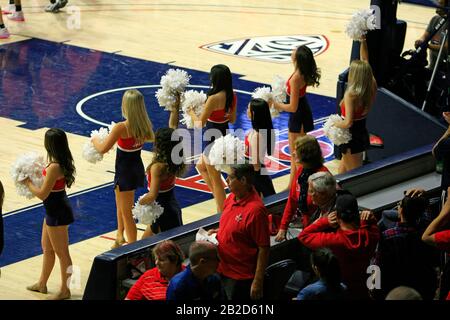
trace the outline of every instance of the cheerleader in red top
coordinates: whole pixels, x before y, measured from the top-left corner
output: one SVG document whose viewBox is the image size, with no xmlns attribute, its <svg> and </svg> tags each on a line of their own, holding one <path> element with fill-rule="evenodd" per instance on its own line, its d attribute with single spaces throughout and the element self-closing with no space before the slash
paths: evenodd
<svg viewBox="0 0 450 320">
<path fill-rule="evenodd" d="M 74 163 L 68 144 L 67 137 L 64 131 L 53 128 L 46 131 L 44 144 L 48 155 L 49 165 L 43 170 L 44 181 L 42 187 L 38 187 L 33 184 L 29 178 L 26 181 L 27 186 L 34 195 L 43 201 L 46 214 L 43 225 L 41 242 L 43 251 L 43 264 L 40 279 L 36 284 L 27 287 L 28 290 L 44 293 L 47 293 L 47 282 L 53 268 L 55 261 L 55 252 L 58 257 L 60 262 L 61 278 L 61 286 L 59 291 L 49 299 L 57 300 L 68 299 L 71 295 L 69 287 L 72 265 L 69 248 L 68 225 L 74 221 L 72 209 L 65 190 L 65 186 L 70 187 L 74 181 L 75 170 Z"/>
<path fill-rule="evenodd" d="M 207 156 L 214 140 L 220 137 L 216 134 L 226 135 L 229 127 L 227 123 L 234 123 L 236 119 L 236 96 L 233 91 L 232 84 L 232 78 L 230 70 L 226 65 L 216 65 L 211 68 L 210 77 L 212 87 L 207 95 L 208 97 L 201 115 L 198 118 L 193 111 L 188 112 L 197 127 L 201 128 L 205 126 L 206 130 L 204 136 L 207 141 L 204 147 L 204 151 L 196 167 L 199 172 L 213 194 L 217 207 L 217 212 L 221 214 L 223 207 L 223 203 L 226 196 L 221 174 L 215 167 L 208 164 Z"/>
<path fill-rule="evenodd" d="M 275 194 L 275 190 L 271 179 L 266 169 L 265 170 L 264 159 L 266 154 L 271 155 L 272 154 L 275 142 L 275 137 L 272 120 L 268 103 L 262 99 L 252 99 L 247 110 L 247 115 L 252 123 L 252 129 L 245 138 L 245 156 L 253 166 L 255 171 L 255 179 L 254 184 L 255 188 L 262 197 L 266 197 Z"/>
<path fill-rule="evenodd" d="M 365 39 L 361 39 L 360 56 L 361 60 L 356 60 L 352 61 L 349 69 L 348 83 L 344 98 L 341 102 L 341 114 L 344 118 L 344 120 L 336 124 L 336 127 L 343 128 L 349 128 L 352 137 L 349 143 L 340 145 L 338 148 L 342 155 L 338 171 L 341 174 L 361 166 L 363 161 L 363 152 L 370 146 L 369 134 L 366 127 L 366 118 L 369 113 L 375 98 L 377 87 L 376 81 L 373 75 L 371 67 L 368 61 L 368 51 Z"/>
<path fill-rule="evenodd" d="M 117 247 L 125 243 L 124 230 L 125 230 L 129 244 L 137 240 L 137 229 L 132 214 L 135 190 L 139 187 L 144 187 L 145 179 L 145 171 L 141 156 L 141 150 L 145 141 L 153 141 L 154 137 L 154 133 L 152 129 L 152 124 L 148 116 L 146 109 L 143 95 L 137 90 L 127 90 L 123 96 L 122 105 L 122 115 L 126 120 L 115 125 L 106 139 L 101 144 L 97 137 L 92 139 L 94 146 L 98 152 L 103 154 L 109 151 L 117 141 L 117 149 L 115 166 L 114 187 L 116 199 L 118 228 L 115 244 L 114 243 L 113 248 Z"/>
<path fill-rule="evenodd" d="M 171 229 L 182 225 L 181 209 L 175 195 L 175 183 L 176 177 L 183 174 L 185 167 L 185 163 L 183 153 L 183 149 L 176 155 L 180 157 L 176 160 L 172 154 L 173 149 L 180 143 L 180 137 L 176 136 L 173 129 L 169 128 L 162 128 L 157 130 L 155 137 L 154 156 L 152 163 L 147 167 L 148 187 L 148 192 L 140 201 L 141 205 L 149 204 L 156 200 L 164 209 L 162 215 L 151 225 L 147 226 L 142 238 L 145 238 L 157 233 Z"/>
<path fill-rule="evenodd" d="M 320 146 L 316 138 L 310 135 L 297 138 L 295 142 L 295 154 L 297 162 L 299 165 L 295 178 L 292 182 L 289 195 L 286 206 L 283 213 L 282 219 L 278 233 L 275 238 L 276 242 L 285 240 L 288 226 L 295 214 L 301 217 L 303 228 L 307 227 L 311 222 L 311 217 L 317 209 L 317 205 L 313 204 L 312 196 L 308 192 L 309 187 L 308 180 L 310 176 L 317 172 L 329 172 L 327 168 L 322 164 L 324 162 Z"/>
<path fill-rule="evenodd" d="M 272 104 L 277 110 L 290 112 L 288 127 L 288 137 L 291 156 L 291 170 L 289 184 L 290 186 L 296 173 L 296 164 L 293 150 L 295 150 L 295 140 L 299 137 L 314 129 L 312 112 L 306 97 L 306 90 L 307 86 L 318 86 L 320 78 L 320 71 L 317 67 L 312 51 L 304 44 L 293 51 L 291 57 L 295 68 L 294 72 L 288 80 L 286 84 L 287 88 L 287 103 L 281 103 L 270 100 L 268 104 Z"/>
</svg>

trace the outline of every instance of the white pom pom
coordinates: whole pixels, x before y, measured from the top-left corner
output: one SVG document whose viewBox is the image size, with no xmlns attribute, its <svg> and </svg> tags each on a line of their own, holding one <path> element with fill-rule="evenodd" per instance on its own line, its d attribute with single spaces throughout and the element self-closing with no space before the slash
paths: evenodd
<svg viewBox="0 0 450 320">
<path fill-rule="evenodd" d="M 272 91 L 273 99 L 278 102 L 283 102 L 286 100 L 287 92 L 286 83 L 284 79 L 280 76 L 276 75 L 278 76 L 275 76 L 273 81 L 271 85 L 272 89 Z"/>
<path fill-rule="evenodd" d="M 45 167 L 45 162 L 43 157 L 34 152 L 31 152 L 18 157 L 12 166 L 10 172 L 13 180 L 15 184 L 17 193 L 21 196 L 24 196 L 29 199 L 33 198 L 34 196 L 24 182 L 26 178 L 30 178 L 33 184 L 38 187 L 42 187 L 43 179 L 42 172 Z"/>
<path fill-rule="evenodd" d="M 274 95 L 270 88 L 265 86 L 263 87 L 259 87 L 255 89 L 252 95 L 252 98 L 255 99 L 259 98 L 264 100 L 267 102 L 271 99 L 275 99 Z M 272 106 L 270 106 L 270 111 L 272 118 L 280 116 L 279 115 L 279 111 Z"/>
<path fill-rule="evenodd" d="M 270 87 L 265 87 L 265 86 L 263 87 L 259 87 L 255 89 L 252 95 L 252 98 L 255 99 L 259 98 L 264 100 L 268 103 L 269 99 L 273 98 L 273 96 Z"/>
<path fill-rule="evenodd" d="M 352 39 L 356 41 L 361 40 L 362 37 L 366 35 L 369 30 L 374 30 L 376 27 L 376 17 L 373 10 L 369 9 L 360 9 L 352 15 L 352 17 L 346 27 L 346 32 L 348 36 Z"/>
<path fill-rule="evenodd" d="M 179 69 L 169 69 L 163 77 L 162 75 L 161 81 L 160 83 L 163 88 L 167 88 L 175 92 L 180 93 L 184 92 L 185 89 L 188 84 L 191 77 L 186 71 Z"/>
<path fill-rule="evenodd" d="M 145 195 L 139 197 L 139 199 L 135 204 L 134 208 L 132 210 L 133 217 L 141 224 L 147 224 L 145 225 L 153 224 L 162 214 L 164 210 L 165 209 L 161 206 L 155 201 L 154 200 L 151 204 L 145 205 L 143 205 L 139 204 L 139 200 Z"/>
<path fill-rule="evenodd" d="M 166 88 L 160 88 L 162 89 L 158 89 L 155 95 L 158 101 L 158 104 L 162 107 L 164 107 L 164 110 L 168 111 L 172 111 L 175 107 L 176 101 L 176 95 Z"/>
<path fill-rule="evenodd" d="M 344 144 L 348 143 L 351 139 L 351 134 L 348 129 L 344 129 L 336 127 L 335 123 L 343 120 L 340 115 L 334 114 L 330 115 L 323 127 L 325 135 L 329 138 L 332 143 L 338 146 L 342 144 Z"/>
<path fill-rule="evenodd" d="M 160 106 L 165 108 L 166 111 L 172 111 L 176 106 L 177 96 L 183 92 L 188 84 L 191 77 L 186 71 L 179 69 L 169 69 L 166 74 L 161 77 L 160 83 L 162 88 L 158 90 L 155 95 L 157 99 Z"/>
<path fill-rule="evenodd" d="M 93 138 L 98 136 L 100 143 L 103 143 L 107 136 L 108 136 L 109 132 L 108 128 L 101 127 L 99 130 L 93 130 L 90 135 L 91 139 L 85 143 L 83 146 L 82 157 L 86 160 L 91 163 L 95 163 L 99 161 L 103 160 L 103 154 L 99 153 L 95 148 L 91 140 Z M 112 128 L 115 124 L 113 121 L 108 127 L 112 129 Z"/>
<path fill-rule="evenodd" d="M 203 110 L 207 98 L 206 94 L 201 91 L 200 92 L 193 90 L 189 90 L 183 93 L 181 104 L 181 108 L 183 112 L 182 119 L 180 119 L 180 122 L 186 125 L 187 128 L 193 128 L 194 124 L 191 116 L 187 112 L 192 109 L 199 118 Z"/>
<path fill-rule="evenodd" d="M 217 170 L 222 171 L 229 172 L 229 166 L 233 164 L 244 163 L 244 157 L 245 147 L 244 142 L 239 139 L 231 134 L 227 134 L 214 141 L 214 143 L 210 150 L 208 157 L 211 165 L 214 165 Z"/>
</svg>

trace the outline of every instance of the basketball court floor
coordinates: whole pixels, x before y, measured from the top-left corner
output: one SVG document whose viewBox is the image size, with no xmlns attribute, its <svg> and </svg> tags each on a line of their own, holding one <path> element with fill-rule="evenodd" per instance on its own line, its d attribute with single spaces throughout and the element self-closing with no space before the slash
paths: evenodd
<svg viewBox="0 0 450 320">
<path fill-rule="evenodd" d="M 112 150 L 100 163 L 90 164 L 81 157 L 82 148 L 92 130 L 121 119 L 121 97 L 127 88 L 137 88 L 144 94 L 148 112 L 155 128 L 167 126 L 168 114 L 159 106 L 154 96 L 161 77 L 169 68 L 182 68 L 192 76 L 190 89 L 207 91 L 209 83 L 208 72 L 213 65 L 220 63 L 228 65 L 233 73 L 233 85 L 238 96 L 238 119 L 233 128 L 249 129 L 250 125 L 245 112 L 253 89 L 270 83 L 276 74 L 288 79 L 293 70 L 290 60 L 291 50 L 302 43 L 310 46 L 322 71 L 321 86 L 309 89 L 308 98 L 313 109 L 316 129 L 312 134 L 318 137 L 330 169 L 335 171 L 331 144 L 324 136 L 321 128 L 327 116 L 335 111 L 335 91 L 338 74 L 348 66 L 351 43 L 344 31 L 351 14 L 358 9 L 368 7 L 369 1 L 257 0 L 199 0 L 161 1 L 69 0 L 69 5 L 57 14 L 43 12 L 47 0 L 22 1 L 26 21 L 21 23 L 4 20 L 12 35 L 9 40 L 0 40 L 0 175 L 6 194 L 3 210 L 5 229 L 5 248 L 0 260 L 0 299 L 45 299 L 44 295 L 27 291 L 25 287 L 38 279 L 42 262 L 40 239 L 44 211 L 39 199 L 28 200 L 17 195 L 9 172 L 11 165 L 19 155 L 32 151 L 45 155 L 43 144 L 45 130 L 57 126 L 67 132 L 77 171 L 76 181 L 69 194 L 77 219 L 69 229 L 75 276 L 72 282 L 72 299 L 81 299 L 94 256 L 110 249 L 115 237 L 116 221 L 114 196 L 112 187 L 115 154 Z M 215 214 L 213 200 L 195 169 L 196 152 L 191 151 L 189 170 L 183 178 L 177 180 L 176 194 L 183 208 L 184 224 Z M 278 192 L 286 188 L 289 174 L 289 151 L 287 147 L 287 113 L 274 120 L 279 140 L 277 147 L 279 155 L 270 159 L 273 180 Z M 400 3 L 397 16 L 408 23 L 405 50 L 411 48 L 434 14 L 433 9 Z M 59 268 L 57 262 L 48 286 L 51 293 L 58 289 Z M 143 153 L 144 164 L 151 160 L 150 143 Z M 137 196 L 145 193 L 137 189 Z"/>
</svg>

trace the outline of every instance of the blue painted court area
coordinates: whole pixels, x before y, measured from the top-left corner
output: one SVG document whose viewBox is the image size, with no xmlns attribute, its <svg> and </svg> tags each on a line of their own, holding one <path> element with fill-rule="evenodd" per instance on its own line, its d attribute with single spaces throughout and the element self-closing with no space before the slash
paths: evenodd
<svg viewBox="0 0 450 320">
<path fill-rule="evenodd" d="M 4 67 L 0 77 L 0 116 L 24 122 L 23 127 L 32 130 L 47 127 L 59 127 L 71 133 L 89 136 L 91 130 L 98 129 L 100 124 L 121 121 L 121 98 L 126 87 L 146 86 L 140 90 L 145 96 L 147 109 L 155 128 L 166 127 L 169 114 L 158 106 L 154 95 L 158 87 L 161 76 L 172 66 L 148 61 L 35 39 L 0 46 L 0 54 Z M 116 229 L 116 211 L 112 183 L 74 194 L 70 197 L 77 221 L 70 226 L 70 243 L 74 243 L 106 233 Z M 40 241 L 44 212 L 42 205 L 5 213 L 5 248 L 0 260 L 0 267 L 41 254 Z M 250 129 L 250 124 L 245 114 L 251 91 L 264 84 L 239 79 L 243 76 L 234 73 L 233 86 L 238 91 L 238 118 L 233 128 Z M 335 99 L 308 93 L 308 97 L 316 122 L 316 129 L 320 128 L 324 118 L 335 111 Z M 212 198 L 211 194 L 191 188 L 177 186 L 176 193 L 182 207 L 189 206 Z M 184 68 L 192 77 L 191 82 L 192 86 L 201 86 L 206 92 L 209 84 L 209 73 Z M 287 140 L 287 114 L 283 114 L 273 122 L 275 127 L 280 130 L 279 140 Z M 195 166 L 191 164 L 185 178 L 188 179 L 196 176 Z M 274 173 L 273 178 L 290 172 L 285 170 Z M 328 141 L 317 132 L 318 137 L 326 145 Z M 137 195 L 143 194 L 145 190 L 137 190 Z M 86 115 L 84 119 L 80 114 L 80 110 Z M 146 149 L 151 150 L 151 144 L 147 144 Z M 287 165 L 286 159 L 279 161 Z M 326 160 L 333 159 L 331 154 Z M 219 54 L 217 63 L 221 63 Z M 119 90 L 105 93 L 115 89 Z"/>
</svg>

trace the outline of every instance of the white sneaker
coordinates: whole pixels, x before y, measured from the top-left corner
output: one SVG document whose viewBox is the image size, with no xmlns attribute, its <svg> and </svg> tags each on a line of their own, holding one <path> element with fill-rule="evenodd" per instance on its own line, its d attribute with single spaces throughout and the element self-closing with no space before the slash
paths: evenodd
<svg viewBox="0 0 450 320">
<path fill-rule="evenodd" d="M 10 34 L 8 30 L 6 29 L 8 28 L 0 28 L 0 39 L 6 39 L 10 37 Z"/>
<path fill-rule="evenodd" d="M 8 4 L 6 8 L 7 9 L 2 10 L 3 14 L 10 14 L 15 12 L 16 8 L 15 9 L 15 4 Z"/>
<path fill-rule="evenodd" d="M 14 12 L 8 15 L 7 14 L 8 19 L 14 21 L 21 22 L 25 21 L 23 12 L 21 11 L 17 12 Z"/>
</svg>

